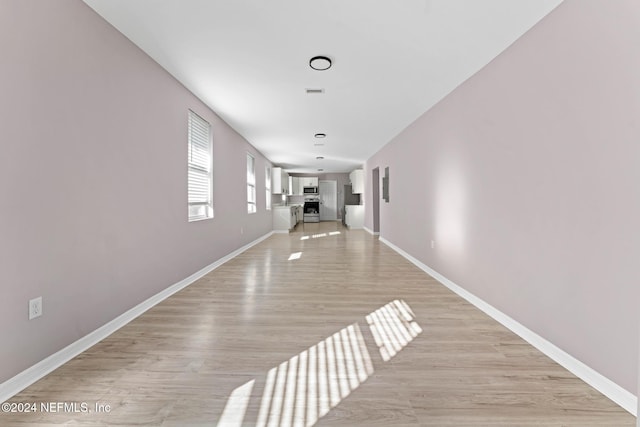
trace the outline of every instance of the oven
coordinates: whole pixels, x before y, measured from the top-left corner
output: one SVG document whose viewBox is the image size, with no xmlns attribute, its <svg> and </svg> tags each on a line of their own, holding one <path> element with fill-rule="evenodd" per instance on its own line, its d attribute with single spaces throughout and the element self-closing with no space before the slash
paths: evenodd
<svg viewBox="0 0 640 427">
<path fill-rule="evenodd" d="M 320 217 L 319 213 L 320 209 L 320 200 L 315 198 L 305 199 L 303 210 L 303 221 L 307 223 L 312 222 L 320 222 Z"/>
</svg>

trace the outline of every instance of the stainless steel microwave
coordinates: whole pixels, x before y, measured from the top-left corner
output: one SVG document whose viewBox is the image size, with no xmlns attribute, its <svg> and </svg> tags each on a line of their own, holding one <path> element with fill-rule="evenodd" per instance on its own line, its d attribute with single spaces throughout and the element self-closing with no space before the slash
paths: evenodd
<svg viewBox="0 0 640 427">
<path fill-rule="evenodd" d="M 307 186 L 303 187 L 303 194 L 318 194 L 318 187 L 312 186 Z"/>
</svg>

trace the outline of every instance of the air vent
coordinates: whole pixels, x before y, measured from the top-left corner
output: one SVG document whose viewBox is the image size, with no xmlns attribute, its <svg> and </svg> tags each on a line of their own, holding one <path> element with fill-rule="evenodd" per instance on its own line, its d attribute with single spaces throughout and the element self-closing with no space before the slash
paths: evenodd
<svg viewBox="0 0 640 427">
<path fill-rule="evenodd" d="M 320 94 L 324 93 L 324 89 L 322 88 L 307 88 L 305 89 L 307 94 Z"/>
</svg>

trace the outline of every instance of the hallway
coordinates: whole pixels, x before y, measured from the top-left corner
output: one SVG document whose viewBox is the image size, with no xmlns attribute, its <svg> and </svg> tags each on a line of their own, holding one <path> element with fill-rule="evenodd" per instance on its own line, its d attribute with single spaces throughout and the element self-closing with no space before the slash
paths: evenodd
<svg viewBox="0 0 640 427">
<path fill-rule="evenodd" d="M 13 398 L 11 402 L 36 403 L 36 410 L 31 413 L 0 413 L 1 426 L 48 425 L 255 426 L 534 426 L 635 426 L 635 418 L 580 380 L 362 230 L 348 230 L 336 221 L 300 225 L 290 234 L 275 234 L 168 299 Z M 55 413 L 41 411 L 43 402 L 76 403 Z"/>
</svg>

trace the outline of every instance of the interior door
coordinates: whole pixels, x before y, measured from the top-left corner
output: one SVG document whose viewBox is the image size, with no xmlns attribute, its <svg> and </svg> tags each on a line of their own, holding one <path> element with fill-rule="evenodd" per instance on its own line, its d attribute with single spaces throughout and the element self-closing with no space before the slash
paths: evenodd
<svg viewBox="0 0 640 427">
<path fill-rule="evenodd" d="M 333 221 L 337 220 L 337 185 L 336 181 L 319 181 L 320 216 L 320 221 Z"/>
</svg>

